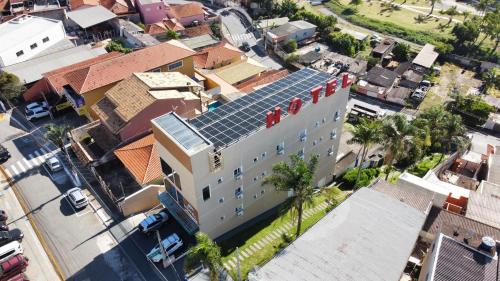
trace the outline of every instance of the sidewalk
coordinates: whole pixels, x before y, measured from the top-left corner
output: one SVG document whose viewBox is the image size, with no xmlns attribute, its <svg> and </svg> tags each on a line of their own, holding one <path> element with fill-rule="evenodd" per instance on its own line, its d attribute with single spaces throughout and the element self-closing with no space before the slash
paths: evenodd
<svg viewBox="0 0 500 281">
<path fill-rule="evenodd" d="M 21 229 L 24 234 L 24 238 L 22 242 L 22 246 L 24 250 L 24 256 L 29 257 L 29 264 L 26 273 L 30 280 L 35 281 L 55 281 L 60 279 L 42 246 L 32 226 L 24 212 L 13 191 L 4 175 L 0 171 L 0 205 L 7 213 L 9 217 L 8 224 L 10 229 L 17 228 Z"/>
</svg>

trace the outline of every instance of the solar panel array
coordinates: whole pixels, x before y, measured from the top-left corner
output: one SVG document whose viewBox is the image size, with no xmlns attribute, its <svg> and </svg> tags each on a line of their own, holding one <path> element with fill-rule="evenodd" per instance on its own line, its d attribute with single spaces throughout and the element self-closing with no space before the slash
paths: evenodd
<svg viewBox="0 0 500 281">
<path fill-rule="evenodd" d="M 188 150 L 197 145 L 204 143 L 205 141 L 191 129 L 184 124 L 181 120 L 172 113 L 168 113 L 170 114 L 163 115 L 159 117 L 154 120 L 161 128 L 167 132 L 182 145 Z"/>
<path fill-rule="evenodd" d="M 296 97 L 301 98 L 304 103 L 311 99 L 310 90 L 319 85 L 324 85 L 330 76 L 329 74 L 311 69 L 305 68 L 289 75 L 269 85 L 257 90 L 234 101 L 225 104 L 210 112 L 207 112 L 197 117 L 190 120 L 191 125 L 197 128 L 200 133 L 211 141 L 216 148 L 226 146 L 249 134 L 265 124 L 265 114 L 278 106 L 282 108 L 282 116 L 286 115 L 289 104 L 292 99 Z"/>
</svg>

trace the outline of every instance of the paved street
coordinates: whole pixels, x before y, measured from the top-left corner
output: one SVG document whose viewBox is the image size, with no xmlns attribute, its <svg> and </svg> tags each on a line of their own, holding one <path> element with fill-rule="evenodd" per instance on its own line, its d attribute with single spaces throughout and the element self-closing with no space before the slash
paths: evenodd
<svg viewBox="0 0 500 281">
<path fill-rule="evenodd" d="M 40 144 L 46 144 L 41 140 L 35 140 L 32 134 L 27 134 L 21 129 L 28 126 L 27 122 L 23 125 L 11 118 L 5 118 L 0 124 L 1 138 L 2 143 L 10 152 L 12 157 L 2 165 L 8 174 L 13 179 L 14 187 L 18 190 L 31 213 L 35 224 L 56 260 L 64 277 L 68 280 L 145 280 L 120 248 L 97 216 L 95 210 L 100 208 L 99 202 L 87 191 L 91 205 L 80 211 L 75 211 L 66 198 L 64 192 L 78 184 L 78 180 L 74 179 L 67 166 L 63 171 L 52 173 L 48 172 L 42 162 L 51 155 L 65 157 L 52 146 L 48 145 L 41 148 Z M 17 114 L 15 119 L 22 119 Z M 52 281 L 54 279 L 48 278 L 46 280 Z"/>
</svg>

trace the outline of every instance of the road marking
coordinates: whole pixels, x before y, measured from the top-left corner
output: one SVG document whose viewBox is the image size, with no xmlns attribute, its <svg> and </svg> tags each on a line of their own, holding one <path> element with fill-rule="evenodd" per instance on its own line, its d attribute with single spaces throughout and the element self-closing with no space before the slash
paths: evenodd
<svg viewBox="0 0 500 281">
<path fill-rule="evenodd" d="M 40 163 L 43 163 L 44 161 L 44 160 L 43 156 L 38 150 L 34 152 L 37 157 L 37 158 Z"/>
<path fill-rule="evenodd" d="M 43 154 L 45 154 L 50 153 L 43 147 L 41 147 L 40 150 L 41 150 Z"/>
<path fill-rule="evenodd" d="M 24 163 L 25 163 L 28 168 L 28 170 L 32 169 L 33 167 L 33 166 L 27 159 L 23 158 Z"/>
<path fill-rule="evenodd" d="M 24 167 L 20 161 L 18 161 L 17 164 L 20 168 L 22 170 L 21 174 L 22 173 L 26 172 L 26 168 Z"/>
<path fill-rule="evenodd" d="M 28 157 L 29 157 L 29 161 L 33 161 L 32 162 L 36 164 L 33 166 L 37 166 L 41 164 L 40 162 L 39 164 L 37 157 L 32 154 L 29 154 Z"/>
<path fill-rule="evenodd" d="M 15 165 L 11 165 L 10 168 L 12 171 L 13 173 L 14 174 L 9 177 L 12 178 L 12 176 L 16 176 L 18 173 L 19 175 L 19 173 Z"/>
</svg>

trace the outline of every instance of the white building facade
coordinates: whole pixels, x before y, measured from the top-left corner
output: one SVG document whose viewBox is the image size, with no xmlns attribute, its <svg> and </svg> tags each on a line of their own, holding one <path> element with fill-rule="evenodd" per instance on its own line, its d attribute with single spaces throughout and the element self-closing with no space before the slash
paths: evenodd
<svg viewBox="0 0 500 281">
<path fill-rule="evenodd" d="M 271 173 L 273 164 L 282 161 L 289 161 L 289 155 L 296 154 L 307 160 L 314 154 L 319 155 L 319 163 L 314 182 L 314 186 L 322 186 L 332 181 L 336 158 L 351 81 L 346 74 L 341 80 L 325 73 L 309 69 L 303 69 L 252 93 L 188 121 L 182 119 L 172 112 L 152 120 L 152 126 L 157 142 L 163 171 L 166 176 L 166 192 L 160 195 L 160 200 L 170 211 L 177 220 L 187 219 L 178 217 L 181 209 L 185 212 L 193 227 L 207 233 L 214 239 L 284 202 L 292 194 L 277 190 L 272 186 L 262 186 L 262 179 Z"/>
<path fill-rule="evenodd" d="M 28 15 L 22 15 L 4 23 L 0 24 L 0 67 L 4 67 L 28 60 L 46 50 L 66 37 L 65 30 L 62 21 Z"/>
</svg>

